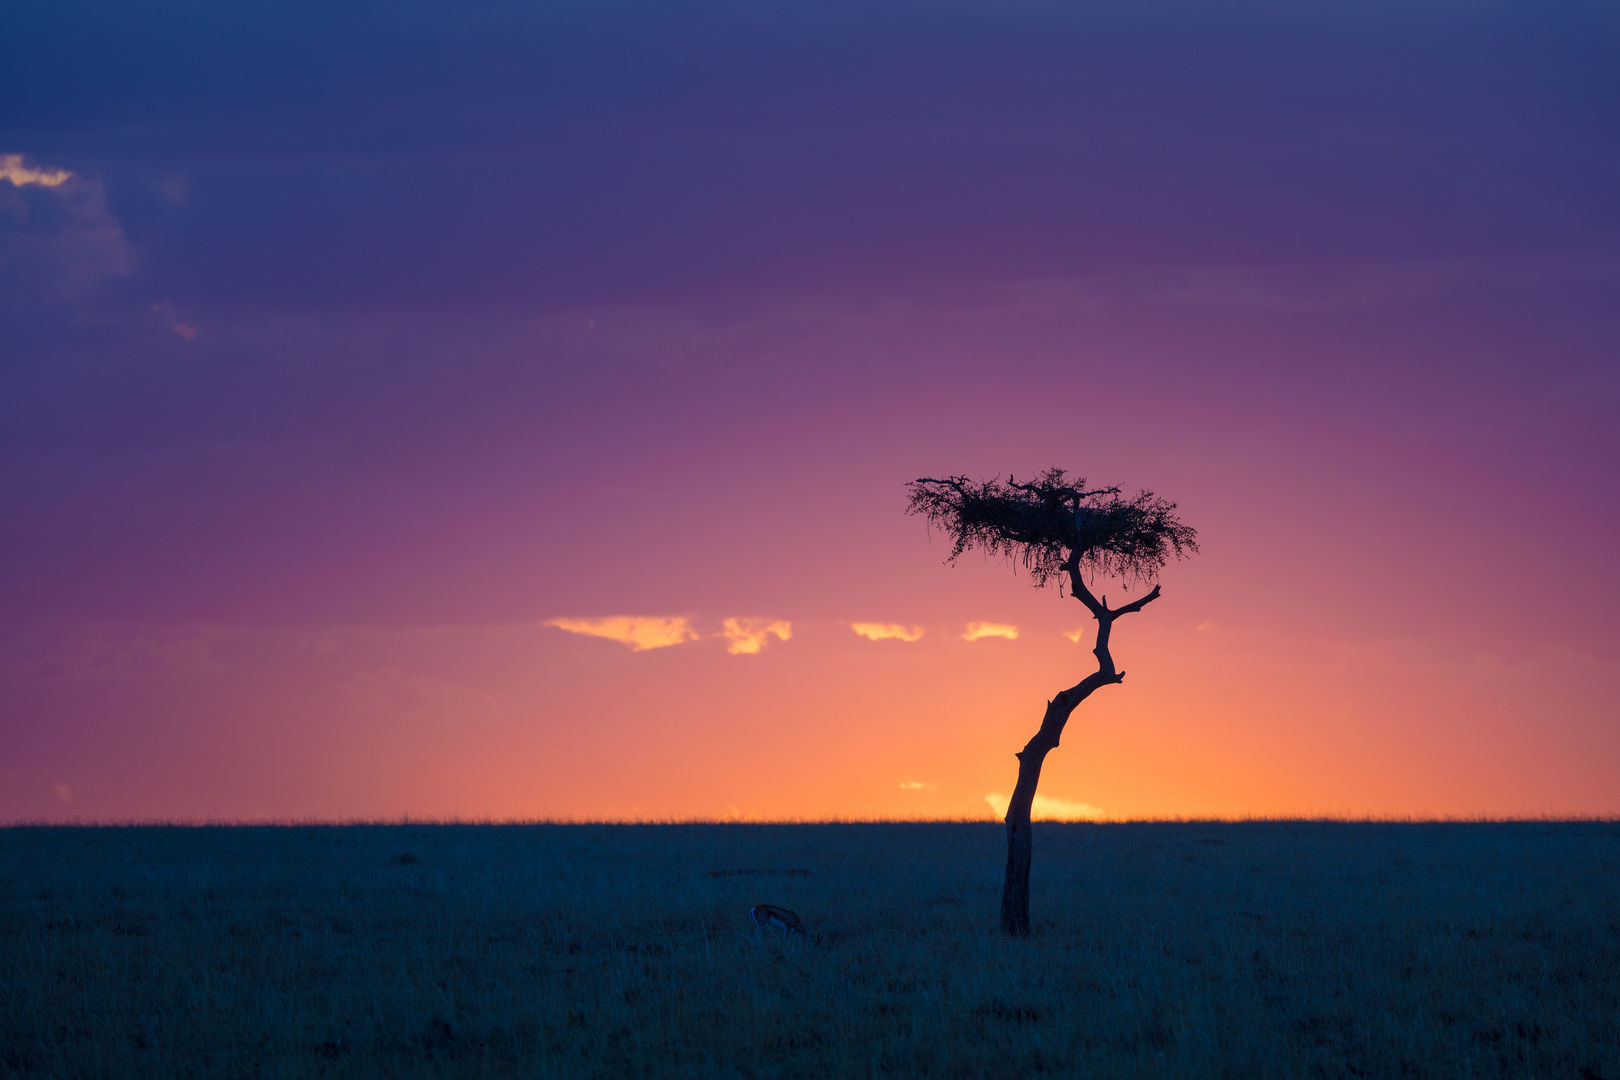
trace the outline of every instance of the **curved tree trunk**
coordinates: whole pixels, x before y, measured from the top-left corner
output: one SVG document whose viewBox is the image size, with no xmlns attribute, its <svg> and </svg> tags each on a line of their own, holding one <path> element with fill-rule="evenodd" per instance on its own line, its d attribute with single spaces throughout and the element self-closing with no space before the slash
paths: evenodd
<svg viewBox="0 0 1620 1080">
<path fill-rule="evenodd" d="M 1122 682 L 1125 672 L 1116 672 L 1108 645 L 1112 622 L 1119 616 L 1137 611 L 1161 594 L 1157 585 L 1145 597 L 1114 610 L 1097 600 L 1081 580 L 1077 562 L 1072 559 L 1067 567 L 1073 594 L 1084 603 L 1099 623 L 1094 651 L 1099 670 L 1076 685 L 1058 693 L 1048 703 L 1040 729 L 1017 756 L 1019 760 L 1018 776 L 1005 819 L 1008 847 L 1001 911 L 1001 928 L 1007 934 L 1020 935 L 1029 933 L 1029 878 L 1032 855 L 1031 810 L 1045 756 L 1059 745 L 1062 731 L 1074 709 L 1098 687 Z"/>
</svg>

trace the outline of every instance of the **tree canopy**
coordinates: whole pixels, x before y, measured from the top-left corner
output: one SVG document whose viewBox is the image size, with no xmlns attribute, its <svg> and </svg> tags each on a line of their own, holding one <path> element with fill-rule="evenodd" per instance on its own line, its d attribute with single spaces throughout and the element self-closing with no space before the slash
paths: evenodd
<svg viewBox="0 0 1620 1080">
<path fill-rule="evenodd" d="M 908 513 L 921 515 L 952 538 L 953 547 L 947 561 L 953 562 L 971 547 L 1016 561 L 1027 569 L 1037 586 L 1045 586 L 1054 577 L 1070 574 L 1073 589 L 1082 570 L 1132 581 L 1153 581 L 1168 560 L 1197 552 L 1196 531 L 1175 517 L 1176 505 L 1144 490 L 1127 499 L 1118 487 L 1088 488 L 1085 477 L 1068 477 L 1065 470 L 1053 468 L 1022 484 L 1012 478 L 975 481 L 967 477 L 922 478 L 909 483 Z"/>
</svg>

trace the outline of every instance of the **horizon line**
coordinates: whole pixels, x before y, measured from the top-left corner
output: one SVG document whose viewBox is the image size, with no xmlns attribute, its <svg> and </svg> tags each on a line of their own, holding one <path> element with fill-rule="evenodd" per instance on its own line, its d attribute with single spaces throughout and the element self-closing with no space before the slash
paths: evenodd
<svg viewBox="0 0 1620 1080">
<path fill-rule="evenodd" d="M 239 818 L 21 819 L 0 822 L 0 829 L 58 828 L 276 828 L 437 827 L 642 826 L 657 827 L 703 825 L 725 826 L 922 825 L 1004 825 L 1004 819 L 980 817 L 864 817 L 748 818 L 703 816 L 681 817 L 418 817 L 404 815 L 396 817 L 352 818 Z M 1044 825 L 1087 826 L 1150 824 L 1475 824 L 1620 824 L 1620 814 L 1456 815 L 1252 815 L 1208 816 L 1162 815 L 1133 817 L 1061 818 L 1035 818 L 1033 822 Z"/>
</svg>

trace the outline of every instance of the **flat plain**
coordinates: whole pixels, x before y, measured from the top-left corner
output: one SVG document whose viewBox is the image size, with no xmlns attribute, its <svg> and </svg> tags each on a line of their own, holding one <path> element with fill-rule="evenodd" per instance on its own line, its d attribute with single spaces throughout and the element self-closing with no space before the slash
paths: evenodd
<svg viewBox="0 0 1620 1080">
<path fill-rule="evenodd" d="M 851 1076 L 1620 1077 L 1620 822 L 1374 823 L 1276 821 L 1036 825 L 1031 937 L 1011 941 L 996 931 L 1004 834 L 990 823 L 8 827 L 0 830 L 0 1075 L 24 1077 L 412 1077 L 416 1076 L 797 1077 Z M 762 901 L 796 909 L 820 940 L 810 943 L 756 929 L 747 908 Z"/>
</svg>

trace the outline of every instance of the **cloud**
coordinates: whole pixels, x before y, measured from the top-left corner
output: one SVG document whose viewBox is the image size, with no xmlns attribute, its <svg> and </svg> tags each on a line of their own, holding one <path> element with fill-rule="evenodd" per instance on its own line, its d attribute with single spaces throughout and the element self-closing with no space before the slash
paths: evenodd
<svg viewBox="0 0 1620 1080">
<path fill-rule="evenodd" d="M 396 722 L 405 718 L 435 721 L 450 718 L 462 723 L 498 719 L 506 714 L 507 698 L 482 687 L 463 685 L 398 665 L 388 665 L 378 668 L 356 672 L 342 685 L 341 692 L 348 704 L 361 712 L 389 718 Z"/>
<path fill-rule="evenodd" d="M 172 304 L 167 302 L 153 304 L 150 309 L 169 330 L 179 336 L 188 340 L 193 340 L 196 336 L 196 325 L 183 322 L 179 319 Z"/>
<path fill-rule="evenodd" d="M 727 618 L 724 622 L 723 636 L 729 640 L 728 652 L 734 655 L 759 653 L 770 635 L 774 634 L 779 640 L 786 641 L 791 638 L 791 622 L 756 618 Z"/>
<path fill-rule="evenodd" d="M 1087 627 L 1083 626 L 1072 631 L 1064 632 L 1062 636 L 1075 643 L 1078 644 L 1087 632 Z"/>
<path fill-rule="evenodd" d="M 187 195 L 187 179 L 181 175 L 168 175 L 153 182 L 153 189 L 167 205 L 178 208 L 185 206 Z"/>
<path fill-rule="evenodd" d="M 987 638 L 1001 638 L 1009 640 L 1016 640 L 1020 633 L 1016 626 L 1005 624 L 982 622 L 974 622 L 969 624 L 961 639 L 971 642 Z"/>
<path fill-rule="evenodd" d="M 72 800 L 72 794 L 70 786 L 64 782 L 60 782 L 53 785 L 53 790 L 62 804 L 71 804 Z"/>
<path fill-rule="evenodd" d="M 121 223 L 109 211 L 101 180 L 84 178 L 66 170 L 37 168 L 26 165 L 21 154 L 0 154 L 0 214 L 0 294 L 31 302 L 77 297 L 106 278 L 128 273 L 133 261 Z"/>
<path fill-rule="evenodd" d="M 543 624 L 577 634 L 605 638 L 629 645 L 634 652 L 671 646 L 697 640 L 699 636 L 685 617 L 614 616 L 591 619 L 555 618 Z"/>
<path fill-rule="evenodd" d="M 1368 262 L 1359 261 L 1297 262 L 1275 267 L 1234 269 L 1194 273 L 1171 285 L 1167 292 L 1172 299 L 1195 304 L 1212 304 L 1268 310 L 1319 313 L 1363 308 L 1398 300 L 1429 296 L 1479 275 L 1479 264 L 1466 259 L 1432 259 L 1416 261 Z"/>
<path fill-rule="evenodd" d="M 873 641 L 888 640 L 898 640 L 906 642 L 915 642 L 924 635 L 924 628 L 920 626 L 907 627 L 901 624 L 877 623 L 863 623 L 849 623 L 851 629 L 858 635 Z"/>
<path fill-rule="evenodd" d="M 1101 808 L 1088 804 L 1052 798 L 1037 794 L 1033 800 L 1031 816 L 1033 820 L 1090 820 L 1102 817 L 1104 812 Z M 991 793 L 984 796 L 984 800 L 1000 818 L 1004 818 L 1010 803 L 1010 797 L 1002 794 Z"/>
<path fill-rule="evenodd" d="M 0 155 L 0 178 L 8 181 L 15 187 L 34 185 L 45 187 L 56 187 L 73 178 L 75 174 L 70 171 L 59 169 L 38 169 L 25 165 L 23 155 L 17 154 Z"/>
<path fill-rule="evenodd" d="M 902 781 L 899 785 L 900 789 L 905 791 L 936 792 L 939 788 L 939 784 L 935 783 L 927 783 L 916 781 Z"/>
<path fill-rule="evenodd" d="M 221 675 L 228 669 L 216 656 L 216 648 L 238 637 L 241 631 L 223 626 L 164 626 L 92 621 L 65 620 L 10 628 L 0 634 L 0 682 L 38 680 L 93 681 L 193 679 Z"/>
</svg>

